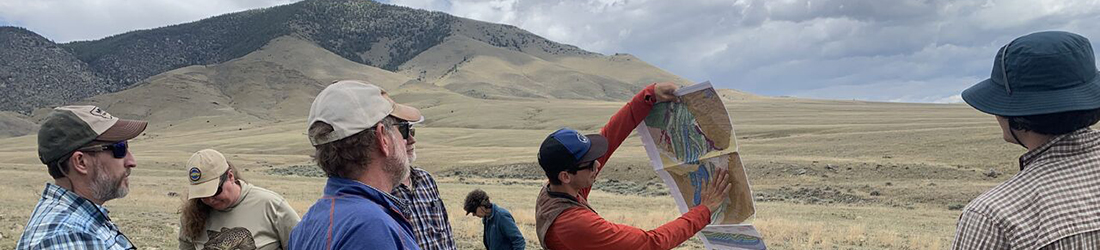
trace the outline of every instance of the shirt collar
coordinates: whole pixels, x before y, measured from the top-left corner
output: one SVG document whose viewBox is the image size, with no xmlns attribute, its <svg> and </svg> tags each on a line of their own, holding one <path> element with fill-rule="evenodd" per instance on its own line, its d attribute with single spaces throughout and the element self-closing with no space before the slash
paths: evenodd
<svg viewBox="0 0 1100 250">
<path fill-rule="evenodd" d="M 410 182 L 411 186 L 403 184 L 403 182 L 398 184 L 397 188 L 403 188 L 402 192 L 403 191 L 410 191 L 419 186 L 422 186 L 425 179 L 423 175 L 427 172 L 417 167 L 410 167 Z"/>
<path fill-rule="evenodd" d="M 493 217 L 496 214 L 497 206 L 496 204 L 491 204 L 488 215 L 487 215 L 481 219 L 483 219 L 483 223 L 488 223 Z"/>
<path fill-rule="evenodd" d="M 76 209 L 75 213 L 80 213 L 88 215 L 88 217 L 93 218 L 99 223 L 108 222 L 109 220 L 109 211 L 106 207 L 98 205 L 91 201 L 78 195 L 74 192 L 52 183 L 47 183 L 46 189 L 43 192 L 42 198 L 57 200 L 63 204 L 73 204 L 69 207 L 75 207 Z"/>
<path fill-rule="evenodd" d="M 355 180 L 347 179 L 336 177 L 329 177 L 324 190 L 324 196 L 333 196 L 350 195 L 359 196 L 385 206 L 394 208 L 398 211 L 405 211 L 405 204 L 394 196 L 390 194 L 377 189 L 371 186 Z"/>
<path fill-rule="evenodd" d="M 251 190 L 253 186 L 249 183 L 243 180 L 237 180 L 239 184 L 240 188 L 240 191 L 236 201 L 226 208 L 226 212 L 230 211 L 241 203 L 249 193 Z"/>
<path fill-rule="evenodd" d="M 1058 147 L 1056 146 L 1067 144 L 1078 144 L 1092 137 L 1088 135 L 1098 133 L 1088 128 L 1084 128 L 1065 134 L 1056 136 L 1047 142 L 1033 150 L 1031 150 L 1019 157 L 1019 162 L 1020 170 L 1023 171 L 1027 166 L 1044 157 L 1053 153 L 1079 150 L 1078 148 L 1068 147 Z"/>
</svg>

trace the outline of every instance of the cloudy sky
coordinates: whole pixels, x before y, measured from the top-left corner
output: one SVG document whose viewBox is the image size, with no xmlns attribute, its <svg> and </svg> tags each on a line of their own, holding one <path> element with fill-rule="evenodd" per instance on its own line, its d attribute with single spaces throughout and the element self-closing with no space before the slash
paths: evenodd
<svg viewBox="0 0 1100 250">
<path fill-rule="evenodd" d="M 1100 39 L 1100 0 L 997 0 L 957 1 L 919 0 L 701 0 L 679 1 L 657 0 L 382 0 L 393 4 L 446 12 L 457 16 L 517 26 L 553 40 L 604 54 L 629 53 L 671 72 L 696 81 L 708 80 L 722 87 L 738 89 L 765 95 L 837 99 L 918 102 L 957 102 L 959 92 L 974 83 L 988 77 L 995 51 L 1013 38 L 1036 31 L 1061 30 L 1076 32 L 1092 39 L 1095 47 Z M 87 0 L 0 0 L 0 24 L 25 27 L 58 42 L 94 39 L 131 30 L 151 28 L 190 21 L 225 13 L 289 3 L 285 0 Z"/>
</svg>

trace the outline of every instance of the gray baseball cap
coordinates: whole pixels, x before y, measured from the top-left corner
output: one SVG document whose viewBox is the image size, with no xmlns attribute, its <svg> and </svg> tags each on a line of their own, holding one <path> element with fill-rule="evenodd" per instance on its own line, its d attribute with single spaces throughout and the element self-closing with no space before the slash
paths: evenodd
<svg viewBox="0 0 1100 250">
<path fill-rule="evenodd" d="M 50 166 L 66 158 L 71 153 L 95 141 L 108 142 L 117 142 L 131 139 L 141 134 L 147 127 L 147 121 L 126 120 L 115 117 L 96 106 L 62 106 L 54 109 L 42 123 L 38 132 L 38 151 L 41 162 Z M 61 176 L 56 176 L 52 169 L 51 174 L 56 178 Z"/>
<path fill-rule="evenodd" d="M 331 84 L 319 93 L 311 106 L 308 119 L 307 128 L 317 122 L 323 122 L 333 127 L 334 131 L 321 136 L 309 136 L 312 145 L 316 146 L 339 140 L 370 128 L 389 115 L 408 121 L 421 121 L 423 117 L 418 109 L 397 103 L 390 98 L 385 90 L 372 84 L 353 80 L 342 80 Z"/>
</svg>

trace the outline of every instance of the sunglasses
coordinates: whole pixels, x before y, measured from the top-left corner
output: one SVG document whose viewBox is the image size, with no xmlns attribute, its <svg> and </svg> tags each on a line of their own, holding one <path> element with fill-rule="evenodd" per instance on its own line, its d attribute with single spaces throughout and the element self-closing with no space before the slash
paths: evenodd
<svg viewBox="0 0 1100 250">
<path fill-rule="evenodd" d="M 220 178 L 220 179 L 216 193 L 211 196 L 212 197 L 220 195 L 220 194 L 223 190 L 223 188 L 222 188 L 227 180 L 228 175 L 227 174 L 223 174 Z"/>
<path fill-rule="evenodd" d="M 407 140 L 411 137 L 415 137 L 415 128 L 413 128 L 414 122 L 403 121 L 398 123 L 397 122 L 397 127 L 403 138 Z"/>
<path fill-rule="evenodd" d="M 396 123 L 396 126 L 403 139 L 407 140 L 410 138 L 415 136 L 415 128 L 412 126 L 423 121 L 422 117 L 420 121 L 401 121 Z M 366 130 L 371 130 L 375 129 L 375 127 L 371 127 Z"/>
<path fill-rule="evenodd" d="M 105 145 L 91 146 L 79 149 L 77 150 L 80 151 L 91 152 L 108 151 L 112 152 L 112 156 L 117 159 L 121 159 L 125 157 L 128 153 L 128 145 L 127 141 L 122 141 L 111 144 Z"/>
<path fill-rule="evenodd" d="M 134 250 L 138 249 L 128 237 L 120 231 L 118 227 L 114 225 L 109 216 L 108 216 L 100 210 L 96 209 L 97 212 L 105 219 L 104 223 L 106 227 L 115 232 L 115 245 L 121 246 L 128 250 Z"/>
</svg>

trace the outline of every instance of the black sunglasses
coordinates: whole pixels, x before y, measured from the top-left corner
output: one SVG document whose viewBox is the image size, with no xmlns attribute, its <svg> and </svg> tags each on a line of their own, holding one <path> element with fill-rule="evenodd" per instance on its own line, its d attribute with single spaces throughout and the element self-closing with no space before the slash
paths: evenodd
<svg viewBox="0 0 1100 250">
<path fill-rule="evenodd" d="M 397 127 L 403 138 L 407 140 L 411 137 L 415 137 L 415 128 L 412 126 L 416 123 L 406 121 L 402 121 L 402 122 L 397 123 Z"/>
<path fill-rule="evenodd" d="M 228 178 L 228 171 L 227 173 L 220 176 L 220 179 L 216 193 L 211 196 L 211 197 L 218 196 L 223 190 L 222 186 L 223 187 Z"/>
<path fill-rule="evenodd" d="M 411 137 L 415 137 L 415 128 L 412 126 L 420 122 L 401 121 L 396 123 L 396 126 L 403 139 L 407 140 Z M 371 127 L 366 130 L 372 130 L 377 127 Z"/>
<path fill-rule="evenodd" d="M 104 151 L 108 151 L 112 152 L 112 157 L 119 159 L 126 157 L 128 150 L 128 145 L 127 141 L 122 141 L 111 144 L 92 146 L 79 149 L 77 151 L 93 152 Z"/>
</svg>

